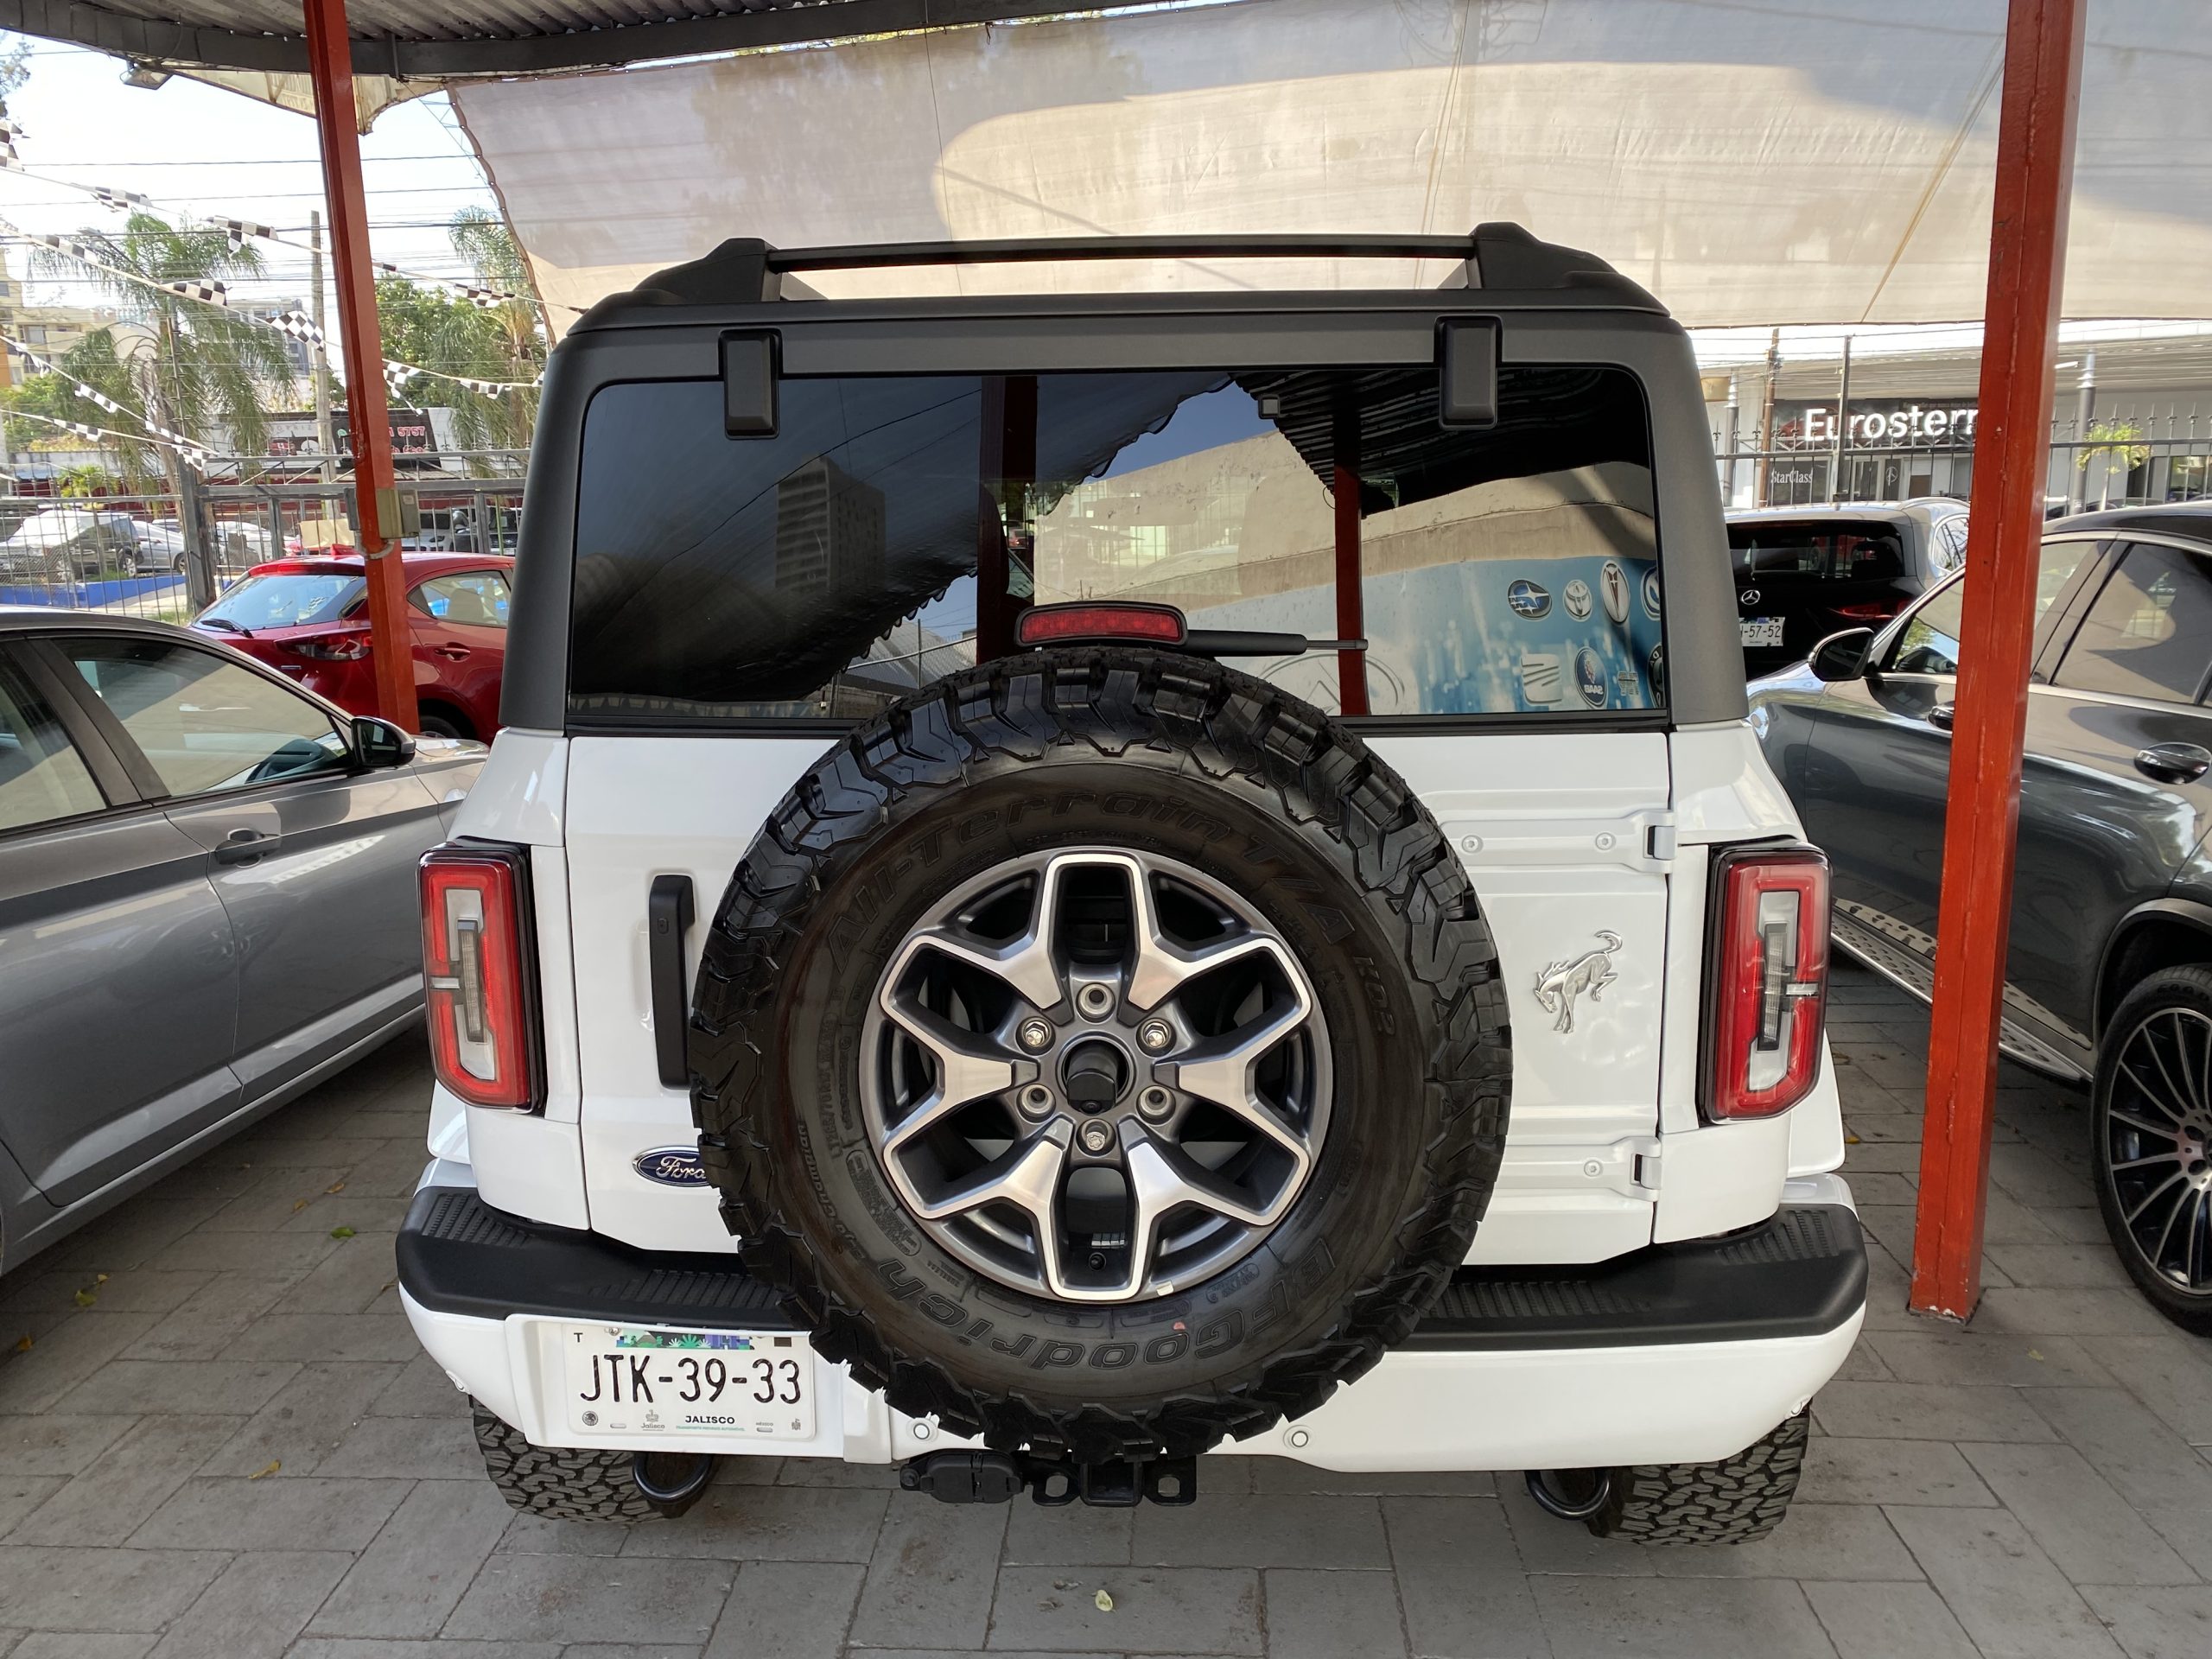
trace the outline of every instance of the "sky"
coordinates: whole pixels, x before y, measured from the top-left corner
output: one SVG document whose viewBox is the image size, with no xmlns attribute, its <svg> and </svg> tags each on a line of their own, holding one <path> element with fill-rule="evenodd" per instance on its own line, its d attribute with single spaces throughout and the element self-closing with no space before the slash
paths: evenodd
<svg viewBox="0 0 2212 1659">
<path fill-rule="evenodd" d="M 164 217 L 222 215 L 257 220 L 304 243 L 309 211 L 323 205 L 315 124 L 308 118 L 178 76 L 150 92 L 122 85 L 123 61 L 87 49 L 33 39 L 27 83 L 6 100 L 25 173 L 0 170 L 0 215 L 29 232 L 66 233 L 85 227 L 120 230 L 124 219 L 83 192 L 47 180 L 105 185 L 148 196 Z M 465 275 L 443 229 L 455 210 L 471 204 L 498 211 L 484 174 L 445 97 L 438 94 L 385 111 L 361 142 L 374 257 L 429 276 Z M 232 284 L 232 301 L 307 300 L 309 255 L 262 243 L 266 279 Z M 103 304 L 98 289 L 35 275 L 22 245 L 10 240 L 4 246 L 9 275 L 26 283 L 29 303 Z"/>
</svg>

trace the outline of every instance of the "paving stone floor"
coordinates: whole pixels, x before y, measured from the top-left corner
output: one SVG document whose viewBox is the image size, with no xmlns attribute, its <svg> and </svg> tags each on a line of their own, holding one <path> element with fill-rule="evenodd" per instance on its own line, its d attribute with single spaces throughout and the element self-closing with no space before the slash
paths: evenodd
<svg viewBox="0 0 2212 1659">
<path fill-rule="evenodd" d="M 556 1526 L 512 1515 L 483 1480 L 459 1396 L 417 1351 L 391 1291 L 391 1239 L 419 1170 L 427 1062 L 420 1040 L 405 1039 L 0 1281 L 0 1654 L 4 1659 L 215 1656 L 222 1659 L 770 1659 L 978 1651 L 1265 1656 L 1580 1655 L 2110 1656 L 2170 1659 L 2212 1654 L 2212 1351 L 2146 1309 L 2113 1262 L 2092 1204 L 2080 1096 L 2008 1068 L 1994 1159 L 1986 1301 L 1965 1332 L 1904 1312 L 1925 1018 L 1866 974 L 1839 969 L 1832 1027 L 1851 1132 L 1850 1174 L 1877 1248 L 1868 1329 L 1842 1376 L 1818 1397 L 1810 1464 L 1794 1513 L 1770 1540 L 1737 1551 L 1652 1551 L 1602 1543 L 1535 1510 L 1512 1477 L 1339 1478 L 1271 1459 L 1211 1461 L 1203 1500 L 1191 1510 L 950 1509 L 897 1493 L 882 1469 L 741 1461 L 684 1520 L 624 1530 Z"/>
</svg>

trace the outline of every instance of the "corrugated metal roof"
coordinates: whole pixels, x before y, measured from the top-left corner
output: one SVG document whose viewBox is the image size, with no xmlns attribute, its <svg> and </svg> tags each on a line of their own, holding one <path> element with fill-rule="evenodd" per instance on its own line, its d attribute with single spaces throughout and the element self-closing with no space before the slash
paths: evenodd
<svg viewBox="0 0 2212 1659">
<path fill-rule="evenodd" d="M 918 29 L 1005 21 L 1075 10 L 1070 0 L 347 0 L 356 73 L 409 79 L 546 72 Z M 135 60 L 185 67 L 285 72 L 307 67 L 299 0 L 0 0 L 0 29 L 88 46 Z"/>
</svg>

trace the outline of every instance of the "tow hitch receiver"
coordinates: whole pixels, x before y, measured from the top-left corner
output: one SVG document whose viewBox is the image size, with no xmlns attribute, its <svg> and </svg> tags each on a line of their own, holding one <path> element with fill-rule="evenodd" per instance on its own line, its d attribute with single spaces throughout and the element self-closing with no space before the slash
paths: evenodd
<svg viewBox="0 0 2212 1659">
<path fill-rule="evenodd" d="M 1099 1507 L 1132 1507 L 1144 1501 L 1173 1506 L 1192 1503 L 1198 1496 L 1197 1459 L 1191 1457 L 1138 1461 L 1117 1459 L 1085 1464 L 991 1451 L 945 1451 L 911 1459 L 900 1468 L 901 1490 L 924 1493 L 948 1503 L 1004 1503 L 1026 1488 L 1038 1504 L 1058 1507 L 1077 1500 Z"/>
</svg>

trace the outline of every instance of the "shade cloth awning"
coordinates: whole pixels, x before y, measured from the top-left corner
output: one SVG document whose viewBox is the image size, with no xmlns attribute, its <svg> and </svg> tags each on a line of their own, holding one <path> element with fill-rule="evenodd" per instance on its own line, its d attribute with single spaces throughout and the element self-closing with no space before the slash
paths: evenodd
<svg viewBox="0 0 2212 1659">
<path fill-rule="evenodd" d="M 1983 297 L 2004 16 L 2001 0 L 1872 0 L 1845 9 L 1807 0 L 1723 6 L 1691 0 L 1248 0 L 1246 3 L 938 30 L 791 51 L 556 78 L 454 84 L 451 91 L 531 257 L 556 331 L 594 299 L 739 234 L 789 245 L 1071 235 L 1304 231 L 1439 233 L 1499 219 L 1607 257 L 1692 325 L 1945 321 L 1977 317 Z M 2065 306 L 2074 316 L 2200 316 L 2212 312 L 2211 37 L 2185 0 L 2101 0 L 2091 16 Z M 1404 264 L 1260 261 L 818 273 L 809 283 L 830 293 L 1403 283 Z M 1431 284 L 1447 269 L 1435 260 L 1413 276 Z"/>
</svg>

